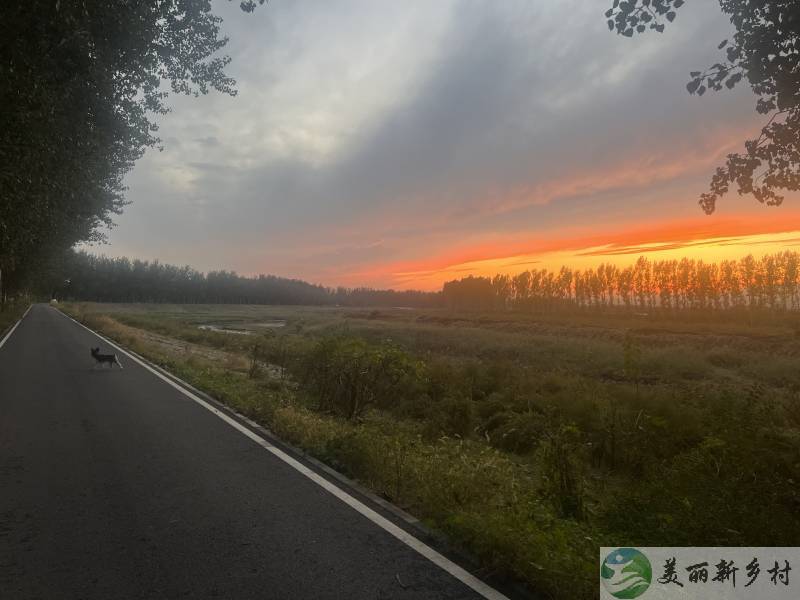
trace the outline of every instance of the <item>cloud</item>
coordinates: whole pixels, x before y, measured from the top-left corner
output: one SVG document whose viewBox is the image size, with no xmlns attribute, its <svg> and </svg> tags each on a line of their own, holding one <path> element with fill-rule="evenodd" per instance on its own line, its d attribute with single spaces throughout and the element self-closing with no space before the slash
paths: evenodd
<svg viewBox="0 0 800 600">
<path fill-rule="evenodd" d="M 668 250 L 681 250 L 706 246 L 729 245 L 743 242 L 737 238 L 720 240 L 715 238 L 710 240 L 681 241 L 669 243 L 651 243 L 639 245 L 625 246 L 614 244 L 609 247 L 600 248 L 577 253 L 578 256 L 610 256 L 637 255 Z"/>
<path fill-rule="evenodd" d="M 581 0 L 454 1 L 387 3 L 345 0 L 334 6 L 326 2 L 272 3 L 252 15 L 244 15 L 231 3 L 220 4 L 240 92 L 237 97 L 177 98 L 161 129 L 166 151 L 147 154 L 128 179 L 132 203 L 111 235 L 110 252 L 193 264 L 200 269 L 229 268 L 247 273 L 270 272 L 331 283 L 383 284 L 396 266 L 485 259 L 499 248 L 528 247 L 532 237 L 566 239 L 574 229 L 593 228 L 599 236 L 627 221 L 631 224 L 696 213 L 695 201 L 715 163 L 758 126 L 746 89 L 701 99 L 686 96 L 683 86 L 690 70 L 716 61 L 716 40 L 726 37 L 731 28 L 713 2 L 687 6 L 663 35 L 649 34 L 628 40 L 608 33 L 599 5 Z"/>
</svg>

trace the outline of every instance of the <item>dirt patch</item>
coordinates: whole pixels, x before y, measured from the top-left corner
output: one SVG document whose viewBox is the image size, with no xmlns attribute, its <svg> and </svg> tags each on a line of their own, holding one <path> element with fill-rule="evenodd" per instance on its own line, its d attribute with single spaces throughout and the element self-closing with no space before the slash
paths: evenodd
<svg viewBox="0 0 800 600">
<path fill-rule="evenodd" d="M 209 323 L 198 325 L 197 328 L 201 330 L 236 335 L 253 335 L 257 332 L 252 329 L 278 329 L 286 326 L 286 321 L 282 320 L 269 321 L 253 323 L 248 323 L 247 326 L 235 327 L 227 325 L 215 324 Z"/>
<path fill-rule="evenodd" d="M 252 332 L 242 328 L 236 328 L 223 326 L 219 325 L 209 324 L 201 324 L 203 325 L 198 325 L 198 329 L 208 331 L 231 334 L 242 335 L 252 335 Z"/>
<path fill-rule="evenodd" d="M 273 321 L 269 321 L 254 323 L 250 325 L 253 327 L 273 329 L 276 328 L 281 328 L 286 326 L 286 320 L 274 320 Z"/>
<path fill-rule="evenodd" d="M 155 345 L 160 350 L 170 353 L 195 356 L 206 360 L 218 362 L 223 362 L 227 364 L 234 364 L 240 362 L 244 363 L 244 359 L 238 355 L 196 344 L 172 338 L 141 329 L 136 329 L 141 338 L 147 343 Z"/>
<path fill-rule="evenodd" d="M 239 354 L 224 351 L 172 338 L 137 328 L 139 335 L 144 342 L 156 346 L 160 351 L 172 354 L 178 354 L 185 357 L 190 356 L 217 363 L 225 364 L 229 368 L 240 371 L 247 371 L 250 367 L 249 359 Z M 258 360 L 259 370 L 270 378 L 275 379 L 285 379 L 285 373 L 280 366 Z"/>
</svg>

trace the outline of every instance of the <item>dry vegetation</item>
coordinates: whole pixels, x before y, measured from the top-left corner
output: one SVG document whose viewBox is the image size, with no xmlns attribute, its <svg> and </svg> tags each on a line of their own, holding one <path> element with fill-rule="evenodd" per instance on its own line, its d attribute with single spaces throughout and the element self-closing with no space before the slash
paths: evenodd
<svg viewBox="0 0 800 600">
<path fill-rule="evenodd" d="M 745 323 L 728 314 L 687 313 L 678 317 L 628 314 L 616 311 L 537 315 L 514 313 L 457 313 L 441 310 L 382 310 L 247 306 L 74 304 L 64 308 L 74 316 L 164 366 L 403 507 L 479 557 L 488 571 L 513 574 L 547 597 L 576 599 L 596 597 L 596 554 L 598 545 L 796 545 L 800 535 L 800 498 L 796 483 L 800 474 L 800 327 L 797 314 L 751 313 Z M 204 323 L 252 332 L 238 335 L 198 329 Z M 282 319 L 286 326 L 270 330 L 257 324 Z"/>
</svg>

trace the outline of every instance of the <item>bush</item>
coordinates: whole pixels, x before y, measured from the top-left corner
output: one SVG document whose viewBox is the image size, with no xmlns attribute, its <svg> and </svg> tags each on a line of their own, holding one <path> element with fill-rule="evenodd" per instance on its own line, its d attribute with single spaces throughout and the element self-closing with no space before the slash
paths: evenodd
<svg viewBox="0 0 800 600">
<path fill-rule="evenodd" d="M 473 433 L 475 425 L 473 403 L 464 398 L 446 398 L 440 402 L 435 404 L 433 409 L 429 415 L 425 429 L 428 438 L 435 438 L 443 435 L 451 437 L 467 438 Z"/>
<path fill-rule="evenodd" d="M 715 366 L 728 369 L 734 369 L 742 366 L 747 361 L 747 357 L 740 351 L 735 350 L 729 347 L 721 347 L 711 351 L 706 355 L 709 362 Z"/>
<path fill-rule="evenodd" d="M 541 458 L 543 481 L 543 489 L 558 513 L 561 517 L 581 519 L 585 516 L 583 470 L 578 451 L 580 439 L 580 433 L 576 427 L 568 425 L 562 425 L 548 433 L 542 446 Z"/>
<path fill-rule="evenodd" d="M 664 381 L 701 380 L 709 376 L 710 366 L 704 355 L 692 348 L 681 347 L 652 350 L 645 354 L 641 367 L 643 379 L 648 380 L 654 377 Z"/>
<path fill-rule="evenodd" d="M 518 454 L 527 454 L 536 448 L 541 440 L 546 428 L 541 412 L 528 412 L 521 414 L 510 412 L 497 414 L 488 424 L 492 428 L 486 430 L 486 436 L 493 447 Z"/>
<path fill-rule="evenodd" d="M 361 417 L 368 407 L 377 406 L 390 410 L 402 410 L 404 402 L 419 395 L 423 381 L 423 365 L 402 351 L 390 346 L 371 346 L 361 339 L 341 336 L 320 340 L 306 358 L 303 365 L 302 383 L 317 401 L 319 410 L 347 418 L 351 420 Z"/>
</svg>

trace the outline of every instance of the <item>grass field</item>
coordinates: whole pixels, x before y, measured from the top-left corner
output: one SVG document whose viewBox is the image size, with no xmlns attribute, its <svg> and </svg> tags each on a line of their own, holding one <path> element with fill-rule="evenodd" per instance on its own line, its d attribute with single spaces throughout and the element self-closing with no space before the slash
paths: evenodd
<svg viewBox="0 0 800 600">
<path fill-rule="evenodd" d="M 597 597 L 596 552 L 600 545 L 795 546 L 800 539 L 800 321 L 796 315 L 686 315 L 679 318 L 640 314 L 529 315 L 514 313 L 454 313 L 443 310 L 305 308 L 256 306 L 71 304 L 62 309 L 162 365 L 406 509 L 478 557 L 488 572 L 514 575 L 546 597 L 576 599 Z"/>
</svg>

